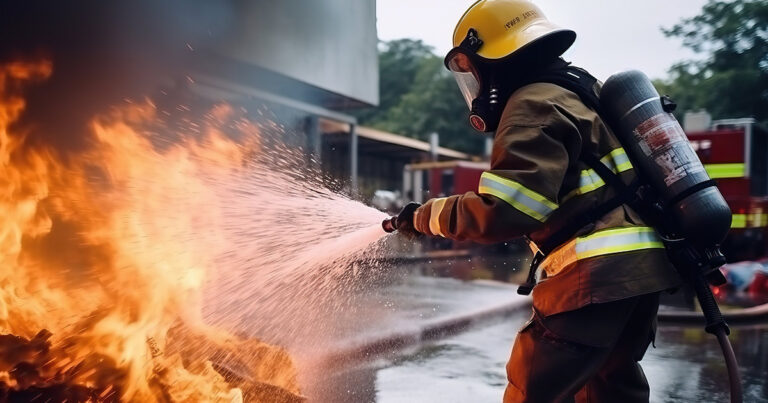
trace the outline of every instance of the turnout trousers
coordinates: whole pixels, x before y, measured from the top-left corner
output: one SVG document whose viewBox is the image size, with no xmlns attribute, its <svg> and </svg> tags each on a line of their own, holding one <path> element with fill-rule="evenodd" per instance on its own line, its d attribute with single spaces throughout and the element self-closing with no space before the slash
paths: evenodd
<svg viewBox="0 0 768 403">
<path fill-rule="evenodd" d="M 579 309 L 543 317 L 534 312 L 533 316 L 518 332 L 507 367 L 508 384 L 504 396 L 504 403 L 525 402 L 649 402 L 649 386 L 639 362 L 650 344 L 654 341 L 659 300 L 659 292 L 611 302 L 591 304 Z"/>
</svg>

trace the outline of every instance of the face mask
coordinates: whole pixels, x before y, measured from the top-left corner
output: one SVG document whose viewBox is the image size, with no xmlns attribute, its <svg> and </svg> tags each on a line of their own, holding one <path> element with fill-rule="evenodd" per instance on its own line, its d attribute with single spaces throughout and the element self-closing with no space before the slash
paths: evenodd
<svg viewBox="0 0 768 403">
<path fill-rule="evenodd" d="M 491 132 L 495 131 L 498 125 L 503 109 L 500 98 L 500 89 L 492 85 L 487 92 L 481 92 L 479 96 L 472 100 L 469 118 L 470 125 L 476 130 L 480 132 Z"/>
<path fill-rule="evenodd" d="M 492 132 L 497 128 L 503 107 L 501 103 L 501 91 L 500 86 L 493 82 L 478 59 L 475 52 L 482 44 L 474 29 L 470 29 L 466 38 L 461 45 L 455 48 L 446 56 L 445 65 L 452 73 L 470 111 L 469 118 L 470 125 L 479 132 Z"/>
</svg>

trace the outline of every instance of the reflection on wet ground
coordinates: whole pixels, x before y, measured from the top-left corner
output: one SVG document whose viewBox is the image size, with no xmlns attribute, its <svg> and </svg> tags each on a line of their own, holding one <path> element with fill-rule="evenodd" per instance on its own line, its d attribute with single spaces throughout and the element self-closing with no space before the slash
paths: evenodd
<svg viewBox="0 0 768 403">
<path fill-rule="evenodd" d="M 385 313 L 354 321 L 347 321 L 347 328 L 339 330 L 339 342 L 327 346 L 323 351 L 330 352 L 358 351 L 353 346 L 376 344 L 391 337 L 409 335 L 415 339 L 406 343 L 412 351 L 428 349 L 433 345 L 438 352 L 444 348 L 442 344 L 430 344 L 416 345 L 423 329 L 435 324 L 465 317 L 477 317 L 478 313 L 487 312 L 497 307 L 519 307 L 519 312 L 513 311 L 507 319 L 515 323 L 528 311 L 528 299 L 515 294 L 516 286 L 500 282 L 483 280 L 463 281 L 455 279 L 417 275 L 404 275 L 383 286 L 370 290 L 357 301 L 363 312 L 374 312 L 373 307 Z M 314 376 L 308 376 L 309 385 L 305 382 L 307 393 L 316 402 L 352 403 L 373 402 L 376 398 L 375 384 L 378 368 L 393 366 L 391 362 L 384 360 L 371 363 L 369 356 L 365 355 L 365 368 L 347 368 L 346 354 L 333 354 L 325 364 L 334 370 L 322 373 L 318 382 Z M 400 351 L 395 357 L 388 351 L 384 356 L 397 362 L 410 360 L 409 353 Z M 491 323 L 502 318 L 498 315 L 486 320 Z M 352 362 L 359 365 L 359 358 L 356 354 Z M 462 359 L 456 359 L 456 365 L 463 365 Z M 492 358 L 494 352 L 489 352 L 488 356 Z M 505 359 L 503 352 L 499 359 Z"/>
<path fill-rule="evenodd" d="M 385 364 L 377 371 L 375 383 L 376 391 L 375 399 L 376 403 L 413 402 L 500 402 L 506 383 L 505 366 L 517 329 L 530 315 L 525 312 L 521 312 L 507 321 L 463 334 L 428 345 L 423 346 L 413 353 L 401 356 Z"/>
<path fill-rule="evenodd" d="M 727 374 L 721 353 L 715 338 L 699 328 L 661 327 L 658 336 L 657 348 L 650 351 L 642 362 L 652 387 L 652 402 L 729 401 Z M 760 327 L 741 327 L 733 328 L 730 338 L 737 356 L 743 381 L 745 402 L 753 402 L 768 401 L 768 326 Z"/>
<path fill-rule="evenodd" d="M 360 401 L 374 401 L 378 403 L 401 402 L 500 402 L 506 383 L 504 367 L 518 327 L 528 318 L 523 311 L 506 321 L 422 346 L 415 350 L 380 363 L 364 372 L 371 371 L 370 379 L 374 384 L 362 388 L 374 388 L 357 395 Z M 662 327 L 659 332 L 655 349 L 650 349 L 642 363 L 652 388 L 651 402 L 715 402 L 728 400 L 727 375 L 716 339 L 697 328 Z M 731 336 L 739 361 L 744 382 L 746 402 L 768 401 L 768 326 L 735 328 Z"/>
</svg>

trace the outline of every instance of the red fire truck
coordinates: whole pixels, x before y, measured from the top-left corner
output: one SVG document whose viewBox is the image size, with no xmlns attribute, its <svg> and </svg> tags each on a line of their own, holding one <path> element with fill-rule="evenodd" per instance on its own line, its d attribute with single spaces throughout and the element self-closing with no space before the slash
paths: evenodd
<svg viewBox="0 0 768 403">
<path fill-rule="evenodd" d="M 711 178 L 716 180 L 721 191 L 733 212 L 732 230 L 723 245 L 723 250 L 730 261 L 753 260 L 764 255 L 766 247 L 766 228 L 768 221 L 768 132 L 760 126 L 756 125 L 754 119 L 730 119 L 714 121 L 707 130 L 688 130 L 687 133 L 693 147 L 704 164 Z"/>
<path fill-rule="evenodd" d="M 732 230 L 722 246 L 729 261 L 753 260 L 765 255 L 768 223 L 768 131 L 755 124 L 754 119 L 730 119 L 708 122 L 698 130 L 687 130 L 688 137 L 711 177 L 717 181 L 720 189 L 733 211 Z M 403 194 L 406 198 L 422 203 L 429 198 L 462 193 L 476 189 L 482 172 L 490 168 L 487 162 L 449 161 L 411 164 L 405 167 L 403 181 L 404 185 Z"/>
<path fill-rule="evenodd" d="M 464 193 L 472 190 L 476 190 L 482 173 L 490 168 L 489 162 L 455 161 L 442 161 L 440 162 L 425 162 L 406 165 L 404 169 L 403 184 L 403 194 L 407 199 L 422 203 L 427 199 L 431 198 Z"/>
</svg>

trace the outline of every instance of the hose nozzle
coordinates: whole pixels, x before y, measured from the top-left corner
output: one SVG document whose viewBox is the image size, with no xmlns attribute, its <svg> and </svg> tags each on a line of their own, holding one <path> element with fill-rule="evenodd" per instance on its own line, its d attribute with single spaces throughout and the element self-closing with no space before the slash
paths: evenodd
<svg viewBox="0 0 768 403">
<path fill-rule="evenodd" d="M 382 227 L 385 232 L 390 233 L 391 233 L 397 230 L 397 217 L 393 216 L 382 221 Z"/>
<path fill-rule="evenodd" d="M 397 227 L 402 227 L 401 231 L 412 232 L 413 230 L 409 224 L 412 223 L 415 212 L 421 205 L 420 203 L 410 202 L 404 207 L 397 216 L 394 216 L 382 221 L 382 227 L 386 233 L 391 233 L 399 229 Z"/>
</svg>

